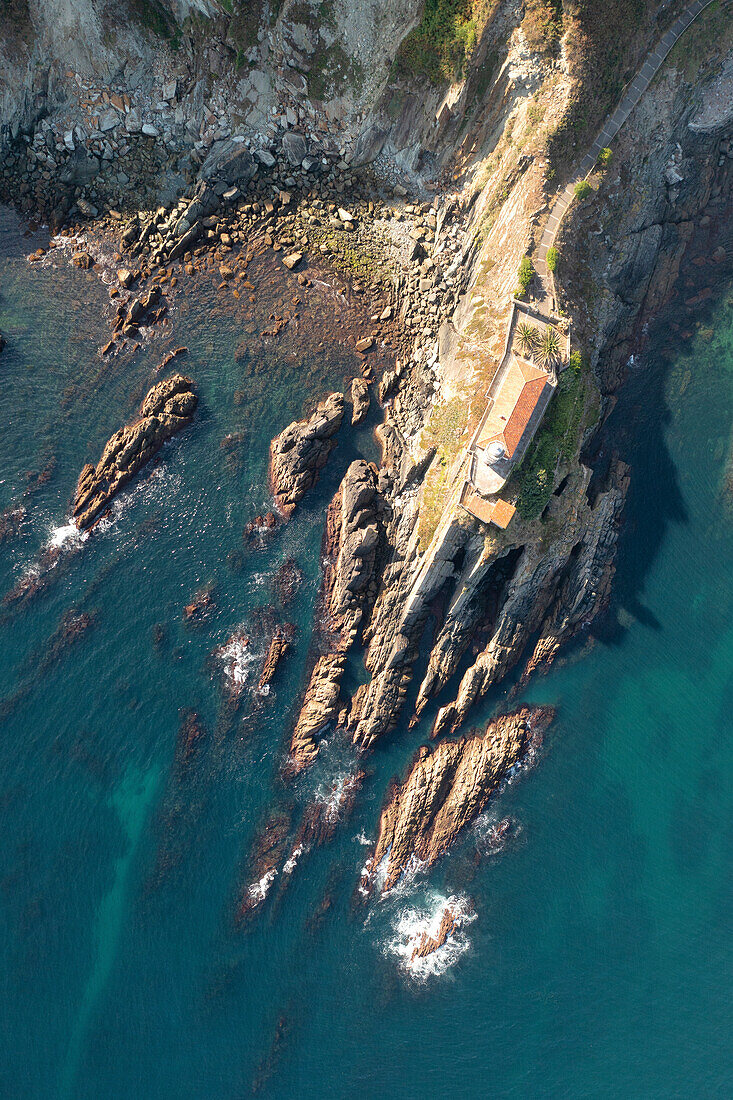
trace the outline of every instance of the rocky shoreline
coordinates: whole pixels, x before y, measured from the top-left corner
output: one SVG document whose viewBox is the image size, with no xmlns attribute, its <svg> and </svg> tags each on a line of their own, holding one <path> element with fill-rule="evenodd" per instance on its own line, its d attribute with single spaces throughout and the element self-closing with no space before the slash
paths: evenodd
<svg viewBox="0 0 733 1100">
<path fill-rule="evenodd" d="M 476 817 L 509 771 L 526 756 L 551 718 L 547 707 L 500 716 L 481 735 L 445 740 L 463 727 L 474 704 L 518 666 L 521 688 L 608 607 L 630 470 L 603 439 L 603 424 L 649 319 L 669 295 L 694 227 L 719 210 L 733 173 L 733 122 L 724 103 L 671 69 L 650 90 L 604 165 L 597 166 L 557 238 L 562 264 L 549 280 L 553 307 L 571 317 L 577 375 L 565 374 L 561 409 L 508 488 L 517 518 L 500 534 L 462 509 L 455 492 L 461 462 L 501 356 L 519 265 L 535 256 L 554 196 L 548 149 L 532 145 L 541 103 L 549 126 L 560 126 L 574 83 L 560 65 L 521 53 L 522 34 L 512 34 L 507 57 L 476 116 L 453 117 L 454 103 L 426 94 L 435 118 L 420 122 L 416 149 L 409 151 L 410 123 L 422 116 L 416 101 L 388 124 L 378 94 L 356 140 L 335 141 L 331 119 L 320 133 L 303 100 L 308 81 L 296 65 L 277 75 L 282 98 L 266 126 L 233 136 L 224 109 L 186 137 L 189 88 L 181 77 L 160 86 L 158 105 L 143 109 L 119 88 L 89 97 L 94 136 L 44 119 L 6 148 L 0 191 L 61 228 L 77 266 L 91 266 L 94 234 L 114 242 L 117 279 L 109 294 L 116 312 L 105 356 L 136 344 L 143 324 L 163 322 L 169 292 L 203 270 L 213 275 L 223 296 L 256 298 L 247 267 L 265 253 L 284 267 L 298 307 L 321 267 L 340 273 L 364 304 L 370 324 L 353 337 L 360 373 L 350 384 L 352 426 L 373 415 L 372 386 L 380 408 L 381 464 L 351 463 L 327 511 L 320 606 L 324 623 L 315 633 L 300 712 L 288 739 L 285 775 L 292 780 L 313 765 L 331 728 L 366 754 L 406 716 L 414 728 L 449 685 L 449 698 L 431 718 L 434 750 L 422 748 L 405 781 L 390 793 L 363 888 L 373 890 L 380 865 L 389 890 L 413 864 L 433 864 Z M 178 375 L 150 390 L 138 422 L 113 435 L 97 466 L 84 467 L 74 503 L 75 523 L 85 530 L 104 512 L 113 496 L 172 434 L 190 421 L 197 400 L 189 381 Z M 310 416 L 282 428 L 270 445 L 270 477 L 276 511 L 286 520 L 315 483 L 344 428 L 345 394 L 332 392 Z M 260 907 L 273 881 L 311 838 L 305 825 L 291 846 L 291 822 L 276 814 L 253 849 L 240 918 Z M 154 210 L 116 202 L 154 174 L 169 159 L 178 172 Z M 266 690 L 289 643 L 286 633 L 273 634 L 258 687 Z M 348 697 L 342 686 L 348 664 L 363 648 L 367 679 Z M 318 45 L 299 30 L 296 59 L 306 73 Z M 270 511 L 244 529 L 249 542 L 279 522 Z M 23 517 L 8 509 L 0 534 L 10 539 Z M 434 172 L 405 171 L 399 183 L 393 167 L 432 163 Z M 412 680 L 417 688 L 413 714 L 402 715 Z M 280 57 L 292 55 L 287 31 L 280 24 Z M 289 322 L 283 311 L 271 317 L 274 335 Z M 532 275 L 527 294 L 545 294 Z"/>
</svg>

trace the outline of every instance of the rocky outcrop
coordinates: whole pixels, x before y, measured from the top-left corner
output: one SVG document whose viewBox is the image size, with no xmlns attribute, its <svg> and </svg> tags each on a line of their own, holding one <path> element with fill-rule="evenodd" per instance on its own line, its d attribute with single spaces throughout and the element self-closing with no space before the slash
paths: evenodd
<svg viewBox="0 0 733 1100">
<path fill-rule="evenodd" d="M 108 442 L 97 465 L 87 464 L 80 474 L 73 503 L 73 520 L 79 529 L 88 528 L 108 506 L 115 494 L 147 463 L 166 441 L 190 423 L 198 401 L 193 382 L 183 375 L 177 374 L 151 387 L 140 409 L 140 419 L 116 432 Z"/>
<path fill-rule="evenodd" d="M 352 380 L 350 393 L 352 405 L 352 415 L 351 422 L 353 426 L 360 423 L 366 418 L 370 403 L 370 397 L 368 383 L 362 378 L 357 377 Z"/>
<path fill-rule="evenodd" d="M 427 746 L 420 749 L 405 781 L 392 789 L 380 819 L 377 843 L 372 857 L 367 863 L 364 888 L 371 888 L 378 870 L 384 873 L 382 891 L 391 889 L 406 870 L 419 864 L 429 866 L 448 850 L 462 831 L 478 817 L 490 797 L 511 769 L 537 745 L 553 715 L 552 708 L 523 708 L 493 720 L 483 734 L 441 742 L 432 752 Z"/>
<path fill-rule="evenodd" d="M 296 725 L 291 738 L 289 768 L 290 774 L 297 774 L 313 762 L 319 751 L 318 734 L 337 717 L 340 707 L 340 684 L 346 663 L 346 654 L 339 651 L 319 657 L 313 669 Z"/>
<path fill-rule="evenodd" d="M 324 538 L 327 563 L 324 578 L 323 593 L 325 608 L 323 630 L 331 644 L 331 652 L 318 658 L 313 670 L 303 704 L 291 741 L 291 766 L 297 773 L 312 762 L 318 751 L 317 734 L 338 716 L 340 708 L 340 683 L 345 667 L 347 653 L 356 640 L 373 593 L 373 574 L 380 536 L 377 509 L 378 502 L 376 469 L 363 460 L 356 460 L 349 467 L 329 507 Z"/>
<path fill-rule="evenodd" d="M 311 417 L 307 420 L 292 423 L 271 442 L 271 480 L 278 508 L 285 516 L 289 516 L 307 491 L 314 485 L 335 444 L 334 438 L 341 425 L 344 412 L 344 395 L 336 392 L 320 403 Z"/>
<path fill-rule="evenodd" d="M 276 628 L 269 646 L 258 684 L 258 689 L 261 693 L 265 688 L 269 688 L 279 664 L 290 648 L 295 629 L 290 623 L 284 626 Z"/>
<path fill-rule="evenodd" d="M 505 590 L 502 606 L 488 642 L 462 677 L 455 701 L 441 708 L 435 720 L 434 736 L 455 731 L 465 719 L 470 709 L 520 658 L 526 645 L 539 629 L 540 637 L 524 676 L 525 682 L 534 667 L 549 664 L 563 642 L 588 625 L 606 605 L 614 569 L 620 518 L 629 482 L 629 468 L 622 463 L 615 463 L 606 490 L 600 494 L 591 509 L 582 494 L 580 505 L 567 516 L 564 534 L 549 549 L 541 543 L 529 545 L 523 549 L 515 571 Z M 586 469 L 574 491 L 581 492 L 588 483 L 590 471 Z"/>
<path fill-rule="evenodd" d="M 473 911 L 449 901 L 442 910 L 440 922 L 434 936 L 427 931 L 422 932 L 418 941 L 412 951 L 409 961 L 411 965 L 417 959 L 422 959 L 434 954 L 445 945 L 454 933 L 459 930 L 465 920 L 473 917 Z"/>
</svg>

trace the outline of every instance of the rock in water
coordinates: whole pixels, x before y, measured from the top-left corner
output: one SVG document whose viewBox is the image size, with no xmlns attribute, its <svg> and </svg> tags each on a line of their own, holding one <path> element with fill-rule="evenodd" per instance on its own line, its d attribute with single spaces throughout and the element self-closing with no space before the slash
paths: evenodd
<svg viewBox="0 0 733 1100">
<path fill-rule="evenodd" d="M 434 750 L 424 747 L 420 749 L 404 783 L 395 786 L 381 814 L 377 844 L 373 856 L 367 864 L 365 888 L 371 887 L 376 870 L 384 859 L 386 874 L 382 889 L 386 892 L 396 884 L 405 870 L 416 860 L 429 867 L 451 846 L 463 829 L 474 821 L 483 810 L 489 798 L 513 766 L 538 744 L 554 713 L 551 707 L 523 707 L 513 713 L 501 716 L 489 723 L 484 734 L 440 742 Z"/>
<path fill-rule="evenodd" d="M 258 684 L 259 691 L 270 685 L 280 662 L 290 648 L 294 632 L 292 623 L 285 626 L 276 628 L 270 643 Z"/>
<path fill-rule="evenodd" d="M 338 652 L 320 656 L 313 670 L 295 729 L 292 735 L 290 749 L 290 774 L 297 774 L 312 763 L 318 753 L 320 746 L 316 738 L 318 733 L 337 716 L 340 704 L 340 685 L 346 662 L 346 653 Z"/>
<path fill-rule="evenodd" d="M 344 394 L 336 392 L 320 403 L 309 420 L 291 423 L 271 444 L 271 479 L 278 507 L 285 516 L 290 516 L 296 505 L 317 480 L 319 474 L 335 444 L 334 437 L 340 428 L 344 412 Z"/>
<path fill-rule="evenodd" d="M 433 954 L 443 947 L 454 932 L 459 929 L 466 916 L 470 917 L 474 914 L 471 908 L 465 914 L 459 906 L 448 902 L 442 911 L 439 927 L 433 937 L 427 931 L 423 931 L 418 942 L 411 952 L 410 963 L 412 963 L 417 959 L 425 958 Z"/>
<path fill-rule="evenodd" d="M 108 505 L 113 497 L 160 448 L 164 442 L 190 423 L 198 401 L 192 380 L 179 373 L 152 386 L 143 402 L 140 411 L 140 419 L 116 432 L 109 440 L 96 467 L 88 463 L 83 469 L 78 480 L 73 506 L 74 521 L 79 529 L 87 529 Z"/>
<path fill-rule="evenodd" d="M 354 378 L 351 384 L 351 399 L 353 408 L 352 415 L 352 425 L 358 424 L 365 418 L 369 408 L 370 400 L 368 384 L 363 378 Z"/>
<path fill-rule="evenodd" d="M 327 561 L 323 589 L 325 608 L 324 627 L 330 633 L 331 653 L 320 656 L 314 667 L 290 745 L 290 770 L 296 774 L 312 763 L 319 750 L 318 733 L 337 717 L 341 708 L 340 685 L 346 663 L 346 655 L 358 636 L 372 593 L 376 556 L 380 537 L 377 516 L 376 470 L 361 458 L 351 463 L 328 509 L 324 545 Z"/>
</svg>

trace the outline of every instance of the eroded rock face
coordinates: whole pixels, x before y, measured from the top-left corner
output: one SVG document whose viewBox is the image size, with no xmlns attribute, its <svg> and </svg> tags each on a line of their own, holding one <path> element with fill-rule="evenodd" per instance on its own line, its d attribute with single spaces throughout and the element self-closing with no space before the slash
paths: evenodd
<svg viewBox="0 0 733 1100">
<path fill-rule="evenodd" d="M 325 549 L 328 562 L 324 579 L 325 626 L 332 643 L 331 652 L 320 657 L 314 667 L 299 718 L 291 740 L 291 765 L 297 773 L 312 762 L 318 751 L 317 734 L 338 715 L 341 708 L 340 685 L 346 662 L 346 654 L 356 640 L 370 599 L 377 550 L 380 539 L 377 512 L 376 469 L 363 460 L 356 460 L 349 467 L 328 509 L 325 538 Z"/>
<path fill-rule="evenodd" d="M 74 521 L 79 529 L 89 528 L 109 504 L 113 497 L 160 448 L 164 442 L 190 423 L 198 402 L 192 380 L 179 373 L 151 387 L 141 407 L 139 420 L 117 431 L 109 440 L 96 467 L 88 463 L 83 469 L 77 484 L 73 506 Z"/>
<path fill-rule="evenodd" d="M 377 868 L 386 860 L 383 892 L 393 887 L 407 868 L 417 862 L 430 866 L 447 851 L 464 828 L 473 822 L 483 810 L 489 798 L 513 766 L 537 745 L 553 715 L 553 708 L 523 708 L 490 722 L 484 734 L 440 742 L 432 752 L 427 746 L 420 749 L 405 781 L 394 787 L 380 818 L 378 839 L 373 856 L 367 863 L 366 888 L 371 888 Z"/>
<path fill-rule="evenodd" d="M 297 723 L 292 735 L 290 749 L 290 770 L 297 774 L 313 762 L 319 750 L 317 736 L 338 714 L 340 702 L 340 682 L 346 665 L 346 655 L 342 651 L 322 656 L 317 660 L 312 673 Z"/>
<path fill-rule="evenodd" d="M 271 442 L 271 479 L 278 507 L 285 516 L 291 515 L 296 505 L 315 483 L 335 444 L 334 437 L 340 428 L 344 412 L 344 395 L 336 392 L 319 404 L 316 410 L 308 420 L 292 423 Z"/>
</svg>

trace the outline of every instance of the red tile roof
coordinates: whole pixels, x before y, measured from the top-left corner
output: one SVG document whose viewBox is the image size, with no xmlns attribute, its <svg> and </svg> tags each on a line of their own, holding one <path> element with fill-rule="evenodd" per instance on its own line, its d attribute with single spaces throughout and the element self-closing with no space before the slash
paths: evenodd
<svg viewBox="0 0 733 1100">
<path fill-rule="evenodd" d="M 502 443 L 509 458 L 513 456 L 549 379 L 547 373 L 530 363 L 513 355 L 508 365 L 506 373 L 476 445 L 484 449 L 497 440 Z"/>
</svg>

